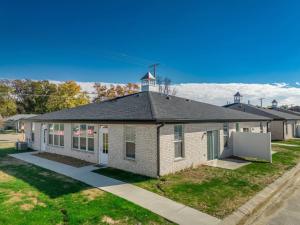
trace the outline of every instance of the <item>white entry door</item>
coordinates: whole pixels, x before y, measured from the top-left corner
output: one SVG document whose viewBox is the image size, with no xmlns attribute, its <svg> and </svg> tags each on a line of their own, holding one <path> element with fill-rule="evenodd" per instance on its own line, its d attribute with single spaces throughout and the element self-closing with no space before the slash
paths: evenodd
<svg viewBox="0 0 300 225">
<path fill-rule="evenodd" d="M 99 163 L 103 165 L 107 165 L 108 161 L 108 152 L 109 148 L 108 141 L 108 128 L 106 127 L 101 127 L 99 130 Z"/>
<path fill-rule="evenodd" d="M 47 136 L 47 125 L 43 124 L 41 127 L 41 151 L 45 151 L 46 149 L 46 148 L 47 140 L 46 142 Z"/>
</svg>

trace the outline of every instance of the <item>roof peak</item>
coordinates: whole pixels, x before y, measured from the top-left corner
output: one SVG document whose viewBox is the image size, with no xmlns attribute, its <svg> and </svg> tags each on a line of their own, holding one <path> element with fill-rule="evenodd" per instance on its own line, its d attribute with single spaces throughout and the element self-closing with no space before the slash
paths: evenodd
<svg viewBox="0 0 300 225">
<path fill-rule="evenodd" d="M 156 79 L 149 71 L 140 79 L 143 80 L 155 80 Z"/>
</svg>

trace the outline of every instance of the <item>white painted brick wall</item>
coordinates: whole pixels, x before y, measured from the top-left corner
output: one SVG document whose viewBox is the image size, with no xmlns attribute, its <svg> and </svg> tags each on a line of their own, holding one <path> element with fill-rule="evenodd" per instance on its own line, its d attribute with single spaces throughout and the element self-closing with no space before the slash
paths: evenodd
<svg viewBox="0 0 300 225">
<path fill-rule="evenodd" d="M 157 156 L 156 129 L 156 125 L 129 125 L 135 127 L 136 131 L 136 143 L 135 160 L 126 159 L 125 148 L 125 144 L 124 129 L 125 125 L 119 125 L 115 124 L 110 126 L 109 133 L 109 155 L 108 166 L 128 171 L 153 177 L 157 176 Z"/>
</svg>

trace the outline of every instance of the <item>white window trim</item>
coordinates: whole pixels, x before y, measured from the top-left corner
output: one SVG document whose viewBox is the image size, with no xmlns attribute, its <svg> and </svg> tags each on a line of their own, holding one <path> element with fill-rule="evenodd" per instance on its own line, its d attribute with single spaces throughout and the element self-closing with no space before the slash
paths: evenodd
<svg viewBox="0 0 300 225">
<path fill-rule="evenodd" d="M 173 133 L 174 138 L 173 142 L 174 150 L 174 161 L 179 161 L 183 159 L 185 159 L 185 154 L 184 139 L 184 125 L 182 124 L 174 124 L 173 129 L 174 135 Z M 175 137 L 175 126 L 179 126 L 178 125 L 182 126 L 182 140 L 176 140 Z M 178 143 L 181 142 L 182 148 L 182 156 L 178 157 L 175 156 L 175 143 Z"/>
<path fill-rule="evenodd" d="M 53 123 L 48 123 L 47 128 L 48 129 L 47 146 L 51 146 L 55 147 L 64 148 L 65 146 L 65 139 L 64 141 L 64 145 L 62 145 L 64 146 L 60 145 L 60 137 L 63 136 L 63 138 L 65 138 L 65 124 L 63 123 Z M 58 141 L 59 143 L 58 145 L 55 145 L 54 142 L 54 137 L 55 133 L 54 135 L 55 128 L 54 130 L 55 124 L 58 124 L 59 126 L 59 132 L 61 128 L 61 125 L 63 124 L 64 127 L 63 132 L 64 134 L 63 135 L 58 135 L 59 137 Z M 49 135 L 51 134 L 52 136 L 52 144 L 49 144 Z M 50 133 L 50 128 L 50 124 L 54 125 L 53 126 L 53 133 Z"/>
<path fill-rule="evenodd" d="M 124 128 L 124 143 L 123 141 L 124 145 L 124 158 L 128 160 L 135 161 L 136 159 L 136 126 L 130 125 L 125 125 Z M 134 143 L 135 145 L 135 150 L 134 148 L 135 153 L 135 157 L 128 157 L 127 154 L 126 144 L 127 142 L 130 143 Z M 129 140 L 129 142 L 126 137 L 127 136 L 126 133 L 126 129 L 129 128 L 133 128 L 134 130 L 134 141 Z"/>
<path fill-rule="evenodd" d="M 96 150 L 95 152 L 96 147 L 95 142 L 95 134 L 97 126 L 98 125 L 93 124 L 79 123 L 72 123 L 71 126 L 71 149 L 75 151 L 78 151 L 88 153 L 95 154 Z M 74 125 L 78 125 L 80 130 L 80 126 L 82 125 L 86 125 L 86 129 L 88 126 L 93 126 L 94 128 L 94 134 L 93 138 L 89 137 L 88 136 L 87 132 L 86 133 L 86 137 L 85 137 L 87 141 L 86 142 L 86 148 L 85 150 L 80 148 L 80 140 L 81 136 L 78 136 L 78 148 L 74 148 L 73 145 L 73 127 Z M 93 139 L 94 143 L 94 149 L 92 150 L 88 150 L 88 139 Z M 89 129 L 87 129 L 85 130 L 87 131 Z"/>
</svg>

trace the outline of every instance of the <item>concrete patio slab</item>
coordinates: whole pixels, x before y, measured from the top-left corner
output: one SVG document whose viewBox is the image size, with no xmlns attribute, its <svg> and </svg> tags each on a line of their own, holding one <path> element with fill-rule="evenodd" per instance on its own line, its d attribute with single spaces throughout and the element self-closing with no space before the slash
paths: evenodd
<svg viewBox="0 0 300 225">
<path fill-rule="evenodd" d="M 246 165 L 250 164 L 252 162 L 250 162 L 243 160 L 229 158 L 227 159 L 218 159 L 209 161 L 204 164 L 205 165 L 215 167 L 226 169 L 234 170 Z"/>
<path fill-rule="evenodd" d="M 90 172 L 98 168 L 94 166 L 89 166 L 78 168 L 35 156 L 31 153 L 20 153 L 18 154 L 11 154 L 10 156 L 41 167 L 64 175 L 80 181 L 92 186 L 111 193 L 132 202 L 157 214 L 169 220 L 178 224 L 192 225 L 196 224 L 201 225 L 215 225 L 221 221 L 214 217 L 179 203 L 146 190 L 130 184 L 98 174 Z"/>
</svg>

